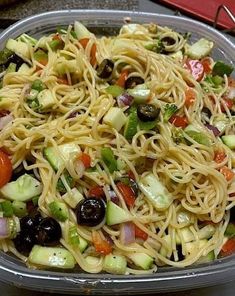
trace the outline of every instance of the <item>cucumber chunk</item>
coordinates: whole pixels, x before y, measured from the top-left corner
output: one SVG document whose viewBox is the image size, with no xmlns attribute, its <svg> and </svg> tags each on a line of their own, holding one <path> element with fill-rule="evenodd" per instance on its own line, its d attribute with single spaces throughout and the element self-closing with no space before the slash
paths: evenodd
<svg viewBox="0 0 235 296">
<path fill-rule="evenodd" d="M 12 51 L 21 57 L 25 58 L 30 59 L 30 53 L 28 45 L 25 43 L 20 41 L 16 41 L 16 40 L 9 38 L 6 44 L 6 47 L 7 49 Z"/>
<path fill-rule="evenodd" d="M 81 22 L 77 21 L 75 21 L 74 26 L 74 30 L 76 34 L 78 40 L 85 38 L 89 38 L 93 36 L 93 35 Z"/>
<path fill-rule="evenodd" d="M 144 270 L 147 270 L 151 268 L 153 264 L 154 260 L 153 258 L 148 255 L 144 253 L 131 253 L 133 254 L 128 254 L 128 259 L 129 257 L 137 267 L 139 267 Z"/>
<path fill-rule="evenodd" d="M 81 253 L 87 248 L 88 244 L 88 243 L 84 238 L 80 236 L 77 230 L 77 227 L 74 225 L 69 228 L 69 240 L 70 244 L 75 246 L 76 245 L 77 245 Z"/>
<path fill-rule="evenodd" d="M 224 144 L 230 148 L 231 149 L 235 149 L 235 135 L 225 135 L 221 137 L 222 140 Z"/>
<path fill-rule="evenodd" d="M 109 201 L 107 202 L 106 213 L 106 221 L 107 225 L 111 226 L 112 225 L 119 224 L 125 222 L 131 221 L 132 218 L 130 214 L 120 207 L 111 201 Z"/>
<path fill-rule="evenodd" d="M 71 253 L 67 250 L 63 248 L 57 247 L 44 247 L 37 245 L 35 245 L 30 253 L 29 258 L 29 262 L 36 265 L 49 267 L 53 267 L 66 269 L 70 269 L 74 268 L 75 264 L 75 260 Z"/>
<path fill-rule="evenodd" d="M 55 103 L 55 99 L 51 91 L 47 89 L 43 89 L 45 90 L 40 91 L 37 97 L 40 107 L 40 111 L 47 111 L 51 109 L 54 105 Z"/>
<path fill-rule="evenodd" d="M 207 255 L 201 257 L 197 260 L 197 264 L 201 264 L 210 262 L 215 260 L 216 258 L 215 259 L 215 255 L 214 251 L 209 252 Z"/>
<path fill-rule="evenodd" d="M 209 55 L 214 45 L 214 43 L 213 42 L 208 40 L 204 38 L 202 38 L 197 41 L 197 42 L 190 46 L 189 47 L 186 52 L 186 53 L 190 58 L 195 59 L 200 59 L 205 57 Z"/>
<path fill-rule="evenodd" d="M 62 196 L 62 199 L 72 208 L 76 208 L 77 204 L 82 200 L 84 199 L 84 197 L 79 191 L 77 188 L 73 188 L 73 189 Z"/>
<path fill-rule="evenodd" d="M 43 187 L 41 183 L 38 180 L 27 174 L 25 174 L 21 176 L 15 181 L 13 181 L 8 183 L 0 189 L 0 194 L 4 197 L 11 200 L 24 201 L 26 201 L 37 195 L 40 195 L 42 191 Z"/>
<path fill-rule="evenodd" d="M 62 202 L 57 201 L 53 201 L 48 205 L 52 216 L 56 219 L 62 222 L 66 221 L 68 219 L 69 215 L 68 209 L 66 205 Z"/>
<path fill-rule="evenodd" d="M 118 131 L 122 130 L 121 129 L 125 124 L 127 119 L 121 108 L 116 107 L 112 107 L 112 109 L 111 107 L 105 116 L 104 115 L 103 122 L 106 124 L 110 126 Z"/>
<path fill-rule="evenodd" d="M 125 274 L 127 265 L 127 262 L 125 257 L 120 255 L 108 254 L 110 255 L 106 255 L 104 260 L 103 269 L 105 271 L 112 274 Z"/>
<path fill-rule="evenodd" d="M 44 149 L 44 155 L 45 157 L 53 168 L 53 169 L 57 171 L 58 170 L 66 163 L 72 158 L 76 157 L 76 156 L 80 151 L 80 147 L 74 143 L 66 143 L 68 144 L 59 145 L 58 147 L 58 151 L 57 153 L 57 149 L 53 147 L 48 147 Z"/>
<path fill-rule="evenodd" d="M 25 203 L 21 201 L 13 201 L 12 203 L 13 211 L 16 216 L 20 218 L 26 216 L 27 214 L 27 212 L 26 203 Z"/>
</svg>

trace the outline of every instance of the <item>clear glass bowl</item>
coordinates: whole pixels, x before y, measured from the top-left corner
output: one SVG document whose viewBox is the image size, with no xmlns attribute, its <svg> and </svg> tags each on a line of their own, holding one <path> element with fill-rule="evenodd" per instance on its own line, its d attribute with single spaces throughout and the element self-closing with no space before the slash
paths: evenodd
<svg viewBox="0 0 235 296">
<path fill-rule="evenodd" d="M 17 286 L 40 291 L 46 291 L 70 294 L 115 294 L 119 295 L 134 294 L 147 294 L 166 291 L 180 290 L 219 284 L 234 280 L 235 276 L 235 256 L 220 259 L 208 264 L 197 265 L 182 269 L 178 269 L 170 267 L 164 268 L 160 268 L 156 274 L 132 276 L 121 276 L 106 274 L 89 274 L 78 272 L 67 272 L 53 271 L 33 270 L 26 268 L 24 264 L 17 259 L 10 255 L 0 252 L 0 280 Z M 215 42 L 213 57 L 222 59 L 235 66 L 235 46 L 229 39 L 219 32 L 208 26 L 193 20 L 187 18 L 149 13 L 125 11 L 85 10 L 68 10 L 64 11 L 57 11 L 45 13 L 24 19 L 11 26 L 0 35 L 0 50 L 4 45 L 8 38 L 14 38 L 23 33 L 27 33 L 36 37 L 55 31 L 56 27 L 71 24 L 76 20 L 80 20 L 98 34 L 114 34 L 122 24 L 125 18 L 131 18 L 132 22 L 143 23 L 154 22 L 164 26 L 170 26 L 181 32 L 192 32 L 192 39 L 196 39 L 201 37 L 205 37 Z"/>
</svg>

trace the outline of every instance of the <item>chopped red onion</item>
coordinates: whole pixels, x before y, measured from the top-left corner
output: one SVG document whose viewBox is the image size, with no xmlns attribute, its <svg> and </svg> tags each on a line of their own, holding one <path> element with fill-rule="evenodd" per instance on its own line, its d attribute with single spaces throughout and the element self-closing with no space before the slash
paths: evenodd
<svg viewBox="0 0 235 296">
<path fill-rule="evenodd" d="M 130 222 L 125 222 L 127 223 L 123 223 L 120 230 L 120 238 L 121 242 L 125 245 L 130 244 L 134 242 L 135 242 L 135 228 L 134 224 Z"/>
<path fill-rule="evenodd" d="M 12 122 L 14 118 L 13 117 L 12 115 L 6 115 L 2 117 L 0 117 L 0 130 L 2 130 L 8 123 Z"/>
<path fill-rule="evenodd" d="M 119 199 L 115 192 L 112 190 L 107 191 L 109 192 L 110 198 L 112 202 L 118 205 L 119 205 Z"/>
<path fill-rule="evenodd" d="M 213 132 L 214 136 L 216 137 L 220 135 L 220 132 L 218 128 L 214 126 L 209 124 L 205 124 L 206 127 Z"/>
<path fill-rule="evenodd" d="M 133 96 L 130 95 L 126 93 L 122 94 L 117 97 L 117 103 L 119 107 L 121 107 L 130 106 L 132 103 L 134 99 Z"/>
<path fill-rule="evenodd" d="M 75 170 L 77 174 L 79 177 L 80 178 L 82 177 L 85 171 L 85 167 L 82 161 L 81 160 L 77 160 L 75 163 Z"/>
<path fill-rule="evenodd" d="M 5 238 L 9 236 L 9 231 L 8 222 L 7 218 L 0 218 L 0 238 Z"/>
</svg>

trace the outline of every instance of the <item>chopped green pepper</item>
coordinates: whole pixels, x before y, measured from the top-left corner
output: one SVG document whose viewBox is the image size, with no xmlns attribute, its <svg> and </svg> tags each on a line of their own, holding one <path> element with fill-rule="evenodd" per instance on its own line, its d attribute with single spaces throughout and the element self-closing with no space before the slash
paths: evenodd
<svg viewBox="0 0 235 296">
<path fill-rule="evenodd" d="M 124 88 L 121 87 L 117 85 L 111 85 L 109 86 L 105 89 L 107 93 L 112 95 L 113 97 L 117 97 L 123 93 L 124 92 Z"/>
<path fill-rule="evenodd" d="M 226 74 L 228 76 L 232 73 L 234 69 L 233 66 L 226 64 L 222 61 L 217 61 L 214 65 L 212 70 L 212 74 L 215 75 L 217 75 L 222 76 Z"/>
<path fill-rule="evenodd" d="M 108 168 L 110 172 L 111 173 L 112 173 L 117 170 L 117 161 L 114 156 L 113 151 L 112 152 L 111 148 L 105 147 L 106 148 L 101 148 L 101 155 L 102 159 Z"/>
</svg>

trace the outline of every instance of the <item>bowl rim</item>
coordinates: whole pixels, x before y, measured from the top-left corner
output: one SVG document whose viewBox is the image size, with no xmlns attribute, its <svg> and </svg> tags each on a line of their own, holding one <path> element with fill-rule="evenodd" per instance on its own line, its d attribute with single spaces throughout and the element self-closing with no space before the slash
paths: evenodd
<svg viewBox="0 0 235 296">
<path fill-rule="evenodd" d="M 111 292 L 115 294 L 135 294 L 179 290 L 212 285 L 227 282 L 235 277 L 235 255 L 230 257 L 217 260 L 212 263 L 181 269 L 168 268 L 165 272 L 160 271 L 151 275 L 135 275 L 121 276 L 106 274 L 95 274 L 95 275 L 80 273 L 66 273 L 51 271 L 31 270 L 24 266 L 7 254 L 0 252 L 0 278 L 5 282 L 26 288 L 47 291 L 74 293 L 84 293 L 88 291 L 91 293 L 109 294 Z M 109 10 L 75 10 L 61 10 L 42 13 L 22 19 L 3 31 L 0 35 L 0 46 L 11 36 L 16 37 L 19 31 L 29 27 L 31 23 L 41 25 L 41 19 L 49 20 L 62 17 L 66 15 L 75 15 L 82 20 L 89 20 L 93 17 L 105 20 L 116 17 L 120 21 L 126 17 L 130 17 L 135 20 L 148 20 L 148 18 L 164 19 L 167 21 L 180 21 L 186 24 L 192 24 L 218 37 L 235 51 L 235 44 L 227 37 L 220 32 L 210 26 L 186 17 L 135 11 Z M 235 64 L 234 60 L 230 61 Z"/>
</svg>

